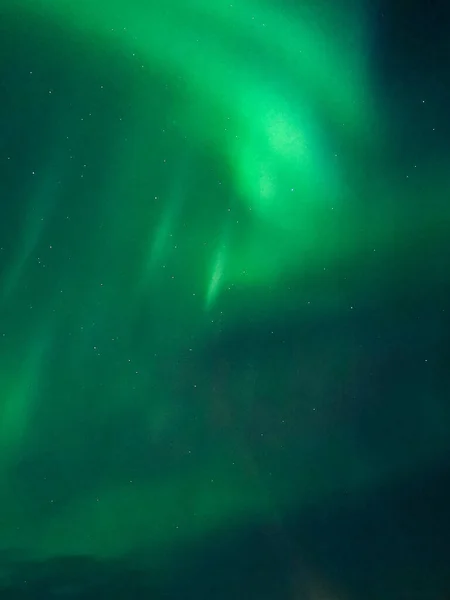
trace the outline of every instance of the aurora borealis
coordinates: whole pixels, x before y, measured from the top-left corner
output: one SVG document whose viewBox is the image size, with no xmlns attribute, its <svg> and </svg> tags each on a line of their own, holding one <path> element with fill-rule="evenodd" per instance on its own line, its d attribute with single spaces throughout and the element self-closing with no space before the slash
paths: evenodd
<svg viewBox="0 0 450 600">
<path fill-rule="evenodd" d="M 170 569 L 182 554 L 254 523 L 275 527 L 295 555 L 327 580 L 321 561 L 295 538 L 287 522 L 313 507 L 341 504 L 343 498 L 361 499 L 398 480 L 414 481 L 447 462 L 450 449 L 447 361 L 450 187 L 446 141 L 449 132 L 441 76 L 409 66 L 385 21 L 395 16 L 362 0 L 311 2 L 172 0 L 0 0 L 0 551 L 38 561 L 77 556 L 113 562 L 138 552 L 153 568 Z M 245 595 L 241 598 L 319 598 L 318 591 L 299 597 L 289 582 L 286 594 Z"/>
</svg>

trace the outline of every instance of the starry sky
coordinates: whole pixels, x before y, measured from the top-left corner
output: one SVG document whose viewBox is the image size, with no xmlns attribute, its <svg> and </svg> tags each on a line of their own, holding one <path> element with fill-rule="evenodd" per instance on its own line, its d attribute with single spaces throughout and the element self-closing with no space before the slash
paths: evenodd
<svg viewBox="0 0 450 600">
<path fill-rule="evenodd" d="M 225 557 L 254 553 L 248 530 L 273 533 L 253 571 L 275 569 L 278 591 L 248 578 L 247 592 L 198 590 L 194 597 L 319 598 L 325 580 L 337 596 L 338 582 L 347 595 L 378 587 L 370 598 L 387 598 L 389 576 L 380 581 L 369 551 L 356 579 L 342 575 L 361 550 L 349 532 L 370 521 L 382 524 L 369 534 L 385 541 L 388 530 L 403 550 L 421 535 L 410 524 L 423 521 L 430 532 L 431 501 L 415 501 L 424 490 L 437 490 L 449 467 L 449 299 L 450 152 L 448 15 L 437 1 L 428 5 L 350 0 L 325 1 L 183 0 L 2 0 L 0 16 L 0 555 L 33 562 L 82 558 L 105 566 L 132 559 L 174 574 L 181 557 L 197 556 L 183 572 L 201 572 L 210 548 L 226 547 Z M 79 593 L 73 583 L 60 583 L 56 593 Z M 409 500 L 416 507 L 408 521 L 404 509 Z M 216 564 L 215 582 L 226 576 Z M 393 557 L 386 570 L 399 571 Z M 407 570 L 419 559 L 411 553 Z"/>
</svg>

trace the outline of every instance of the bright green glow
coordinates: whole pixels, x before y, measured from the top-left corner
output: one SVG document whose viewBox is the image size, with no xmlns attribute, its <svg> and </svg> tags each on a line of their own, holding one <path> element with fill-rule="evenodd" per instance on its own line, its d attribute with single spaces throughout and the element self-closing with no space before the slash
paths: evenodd
<svg viewBox="0 0 450 600">
<path fill-rule="evenodd" d="M 260 446 L 248 444 L 245 435 L 259 437 L 246 420 L 257 411 L 252 356 L 238 374 L 220 364 L 203 376 L 201 366 L 214 340 L 248 320 L 258 322 L 269 304 L 272 322 L 283 309 L 328 323 L 348 299 L 337 296 L 326 275 L 336 264 L 346 273 L 363 265 L 370 293 L 379 290 L 366 263 L 373 249 L 391 265 L 393 249 L 400 264 L 407 264 L 408 243 L 419 245 L 422 230 L 442 235 L 441 219 L 448 211 L 447 205 L 411 212 L 406 184 L 382 181 L 370 158 L 381 154 L 386 117 L 376 103 L 365 44 L 364 2 L 355 2 L 351 12 L 331 2 L 319 10 L 315 1 L 294 15 L 272 2 L 101 0 L 13 0 L 13 9 L 42 28 L 42 21 L 68 32 L 83 49 L 80 57 L 69 44 L 67 79 L 83 87 L 85 71 L 90 86 L 55 100 L 54 135 L 41 143 L 62 152 L 61 163 L 50 158 L 26 196 L 31 208 L 2 284 L 2 311 L 13 316 L 1 352 L 12 364 L 1 372 L 0 426 L 2 514 L 0 547 L 22 546 L 39 555 L 80 552 L 102 556 L 119 555 L 147 542 L 155 552 L 180 540 L 190 541 L 234 518 L 264 514 L 300 501 L 313 501 L 339 486 L 338 475 L 311 475 L 311 453 L 319 472 L 328 451 L 351 475 L 347 490 L 384 476 L 375 466 L 367 468 L 350 433 L 337 435 L 326 422 L 326 450 L 318 451 L 317 429 L 302 422 L 289 440 L 295 459 L 287 458 L 278 440 L 268 442 L 270 451 L 254 460 Z M 334 339 L 325 359 L 322 348 L 313 348 L 298 360 L 310 380 L 311 395 L 328 397 L 327 383 L 348 370 L 349 358 Z M 90 57 L 86 47 L 98 56 L 112 51 L 126 58 L 133 76 L 127 80 L 123 71 L 108 73 Z M 389 231 L 382 216 L 397 202 L 399 227 Z M 120 118 L 114 111 L 95 129 L 104 108 L 118 103 L 115 93 L 122 101 Z M 167 97 L 155 85 L 155 72 L 173 84 Z M 27 487 L 28 468 L 38 480 L 41 495 Z M 68 132 L 76 166 L 66 166 Z M 440 197 L 448 184 L 439 180 L 429 195 Z M 86 159 L 86 188 L 75 187 Z M 274 396 L 282 418 L 284 395 L 276 389 Z M 367 170 L 367 184 L 359 179 L 358 165 Z M 82 485 L 65 490 L 81 472 Z M 302 288 L 292 298 L 290 278 Z M 364 148 L 367 154 L 354 160 L 354 148 Z M 322 381 L 318 383 L 314 367 L 320 363 Z M 158 105 L 159 92 L 167 105 Z M 92 183 L 98 171 L 104 178 Z"/>
<path fill-rule="evenodd" d="M 375 118 L 367 66 L 364 62 L 366 33 L 361 5 L 349 16 L 345 11 L 317 9 L 306 4 L 294 19 L 268 4 L 218 2 L 213 4 L 199 0 L 188 3 L 176 0 L 160 5 L 142 1 L 125 2 L 118 0 L 107 2 L 44 0 L 45 11 L 83 35 L 104 36 L 111 43 L 122 45 L 130 55 L 138 54 L 144 66 L 157 65 L 182 77 L 187 96 L 178 109 L 177 119 L 190 137 L 212 141 L 232 165 L 236 187 L 245 206 L 254 210 L 256 219 L 247 235 L 248 256 L 259 255 L 262 249 L 250 247 L 260 245 L 259 218 L 269 221 L 272 226 L 291 230 L 291 234 L 284 239 L 282 260 L 288 262 L 293 248 L 299 251 L 298 236 L 302 236 L 304 248 L 309 246 L 310 224 L 322 219 L 323 204 L 334 208 L 340 196 L 340 184 L 335 165 L 335 150 L 320 122 L 328 121 L 330 126 L 339 129 L 345 127 L 348 135 L 360 139 L 367 134 L 366 127 Z M 150 243 L 149 266 L 158 257 L 163 263 L 171 210 L 169 206 L 155 237 Z M 261 272 L 260 259 L 256 258 L 257 263 L 234 266 L 230 261 L 220 275 L 224 284 L 232 279 L 235 271 Z M 149 101 L 140 89 L 133 111 L 145 118 Z M 207 283 L 207 307 L 211 305 L 213 295 Z M 262 64 L 257 52 L 268 55 Z"/>
<path fill-rule="evenodd" d="M 4 464 L 5 458 L 17 451 L 26 440 L 29 433 L 29 423 L 32 418 L 35 405 L 39 397 L 39 389 L 43 372 L 45 372 L 44 362 L 47 357 L 51 342 L 51 328 L 47 322 L 45 329 L 33 337 L 33 343 L 29 348 L 19 350 L 18 366 L 13 366 L 5 360 L 4 371 L 1 376 L 2 400 L 0 404 L 0 443 L 1 453 L 0 466 Z"/>
<path fill-rule="evenodd" d="M 214 265 L 210 283 L 208 287 L 206 302 L 206 307 L 210 308 L 214 301 L 220 289 L 221 282 L 225 268 L 225 263 L 226 249 L 223 245 L 219 250 L 217 254 L 216 260 L 214 261 Z"/>
</svg>

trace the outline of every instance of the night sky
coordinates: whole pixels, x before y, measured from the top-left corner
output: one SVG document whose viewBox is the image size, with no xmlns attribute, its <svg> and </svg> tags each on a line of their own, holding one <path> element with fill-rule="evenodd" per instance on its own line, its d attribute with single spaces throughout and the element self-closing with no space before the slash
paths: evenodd
<svg viewBox="0 0 450 600">
<path fill-rule="evenodd" d="M 450 302 L 450 10 L 443 2 L 340 0 L 165 0 L 0 0 L 0 596 L 2 600 L 53 598 L 299 600 L 444 600 L 450 597 L 450 515 Z"/>
</svg>

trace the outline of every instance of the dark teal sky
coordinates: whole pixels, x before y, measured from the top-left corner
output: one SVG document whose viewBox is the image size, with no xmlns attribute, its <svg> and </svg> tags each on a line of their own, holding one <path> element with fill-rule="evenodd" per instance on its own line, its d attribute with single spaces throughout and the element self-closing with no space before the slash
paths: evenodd
<svg viewBox="0 0 450 600">
<path fill-rule="evenodd" d="M 0 552 L 36 562 L 84 556 L 87 561 L 122 561 L 131 555 L 162 572 L 175 572 L 181 556 L 195 556 L 185 574 L 197 572 L 210 547 L 247 548 L 249 529 L 277 531 L 266 553 L 284 587 L 262 590 L 251 581 L 242 598 L 317 598 L 323 585 L 336 596 L 369 586 L 370 570 L 361 564 L 359 585 L 336 575 L 339 555 L 355 561 L 361 551 L 345 544 L 335 522 L 366 523 L 379 498 L 381 514 L 391 514 L 393 529 L 399 526 L 389 490 L 400 494 L 449 463 L 448 353 L 449 173 L 446 56 L 448 45 L 438 26 L 444 16 L 412 10 L 407 23 L 401 10 L 367 7 L 362 0 L 290 5 L 171 0 L 165 5 L 145 1 L 24 0 L 1 3 L 0 27 Z M 312 547 L 326 530 L 336 543 L 334 568 Z M 325 511 L 327 526 L 314 531 L 315 511 Z M 399 529 L 396 543 L 407 548 L 412 531 Z"/>
</svg>

